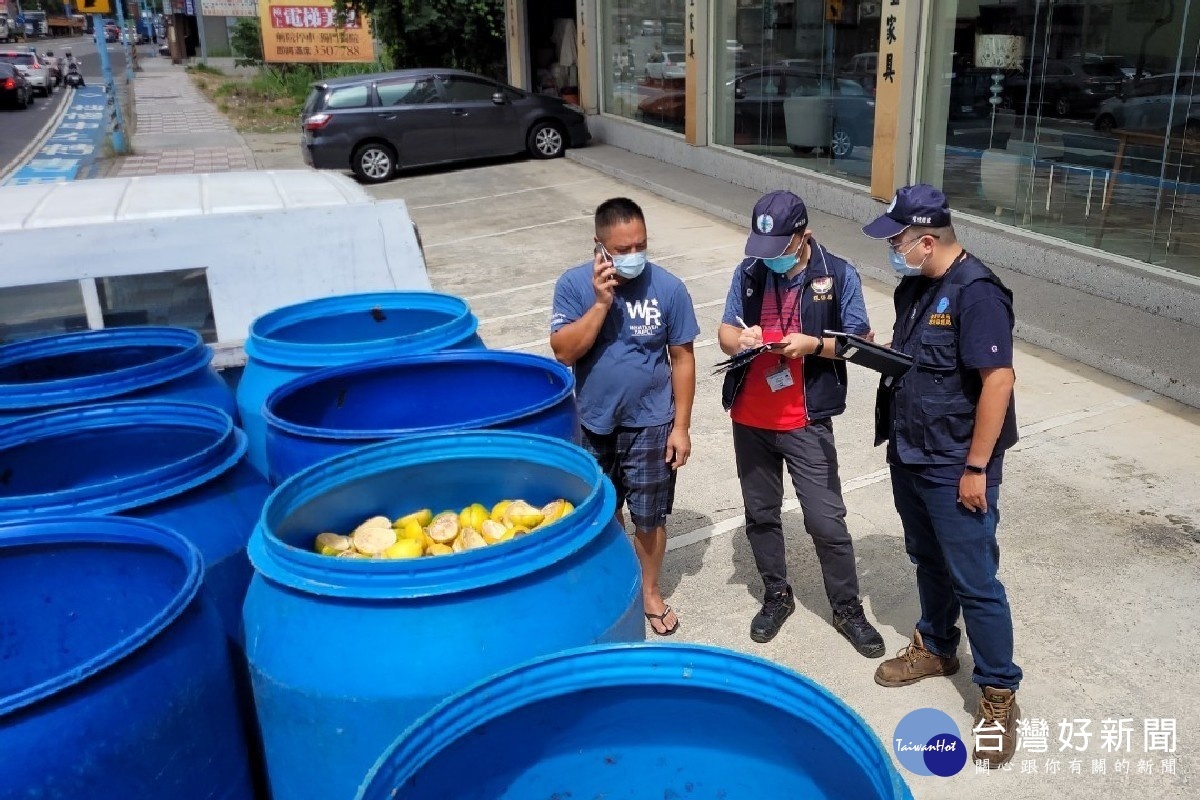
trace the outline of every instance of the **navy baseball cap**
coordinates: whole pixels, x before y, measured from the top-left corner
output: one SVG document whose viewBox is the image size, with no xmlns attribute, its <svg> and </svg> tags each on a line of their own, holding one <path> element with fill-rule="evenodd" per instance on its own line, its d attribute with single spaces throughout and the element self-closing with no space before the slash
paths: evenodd
<svg viewBox="0 0 1200 800">
<path fill-rule="evenodd" d="M 773 258 L 782 255 L 793 235 L 806 229 L 808 221 L 806 206 L 798 196 L 789 191 L 777 190 L 765 195 L 755 204 L 750 225 L 751 232 L 748 238 L 745 250 L 747 256 L 755 258 Z"/>
<path fill-rule="evenodd" d="M 868 237 L 879 240 L 889 239 L 898 235 L 911 226 L 934 227 L 948 226 L 952 222 L 947 200 L 942 191 L 928 184 L 918 184 L 899 188 L 883 215 L 862 228 L 863 233 Z"/>
</svg>

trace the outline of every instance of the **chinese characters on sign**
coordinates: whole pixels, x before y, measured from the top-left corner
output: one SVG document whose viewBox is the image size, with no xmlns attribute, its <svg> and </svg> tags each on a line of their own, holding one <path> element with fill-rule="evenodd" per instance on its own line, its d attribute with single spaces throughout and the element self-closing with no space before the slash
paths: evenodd
<svg viewBox="0 0 1200 800">
<path fill-rule="evenodd" d="M 258 16 L 258 5 L 256 0 L 205 0 L 202 4 L 202 12 L 204 16 L 217 17 L 253 17 Z"/>
<path fill-rule="evenodd" d="M 361 62 L 368 63 L 375 61 L 369 21 L 365 16 L 349 13 L 340 28 L 332 0 L 273 0 L 259 5 L 263 42 L 264 60 L 268 62 L 327 63 Z"/>
<path fill-rule="evenodd" d="M 876 97 L 876 122 L 873 142 L 871 195 L 877 199 L 889 198 L 894 194 L 898 143 L 897 138 L 900 125 L 900 100 L 905 42 L 906 15 L 911 16 L 919 10 L 915 0 L 884 0 L 880 7 L 879 52 L 877 57 L 875 93 Z"/>
<path fill-rule="evenodd" d="M 1057 737 L 1048 720 L 1039 718 L 1019 719 L 1016 728 L 1020 774 L 1177 775 L 1176 740 L 1176 719 L 1144 718 L 1138 728 L 1133 718 L 1112 718 L 1099 720 L 1098 730 L 1091 719 L 1063 719 L 1056 724 Z M 1003 729 L 997 722 L 994 727 L 982 722 L 973 729 L 977 749 L 981 752 L 1000 749 Z M 990 773 L 985 763 L 977 762 L 976 773 Z M 1082 756 L 1094 747 L 1104 757 Z M 1015 759 L 1000 769 L 1010 772 L 1016 763 Z M 1042 759 L 1020 756 L 1045 755 Z M 1157 759 L 1149 756 L 1156 753 L 1161 755 Z"/>
</svg>

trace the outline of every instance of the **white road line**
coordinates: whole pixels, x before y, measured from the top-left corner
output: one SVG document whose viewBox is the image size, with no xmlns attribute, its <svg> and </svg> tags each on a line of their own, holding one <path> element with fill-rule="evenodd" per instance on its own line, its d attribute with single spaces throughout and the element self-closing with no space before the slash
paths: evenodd
<svg viewBox="0 0 1200 800">
<path fill-rule="evenodd" d="M 441 203 L 419 206 L 411 206 L 409 210 L 423 210 L 494 199 L 504 197 L 509 197 L 525 193 L 572 186 L 605 180 L 605 176 L 580 180 L 522 189 L 483 196 L 473 197 Z"/>
<path fill-rule="evenodd" d="M 573 222 L 586 219 L 591 219 L 593 215 L 587 214 L 553 221 L 518 227 L 500 231 L 492 232 L 441 242 L 426 244 L 424 249 L 429 249 L 502 236 L 510 234 Z"/>
<path fill-rule="evenodd" d="M 1146 390 L 1136 394 L 1084 409 L 1055 416 L 1020 428 L 1021 441 L 1012 450 L 1020 450 L 1031 438 L 1035 441 L 1040 435 L 1062 427 L 1129 407 L 1149 402 L 1158 395 L 1152 391 Z M 667 550 L 671 551 L 739 530 L 744 524 L 744 517 L 735 517 L 673 537 L 668 540 Z M 887 467 L 853 479 L 843 485 L 843 495 L 890 479 L 890 471 Z M 782 503 L 782 514 L 798 510 L 801 504 L 795 498 Z"/>
</svg>

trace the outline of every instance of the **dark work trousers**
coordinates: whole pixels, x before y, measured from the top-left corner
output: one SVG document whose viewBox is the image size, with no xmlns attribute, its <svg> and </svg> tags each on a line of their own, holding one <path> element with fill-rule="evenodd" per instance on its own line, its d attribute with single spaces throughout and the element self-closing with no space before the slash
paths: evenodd
<svg viewBox="0 0 1200 800">
<path fill-rule="evenodd" d="M 803 428 L 790 431 L 771 431 L 733 423 L 734 450 L 745 510 L 746 532 L 767 594 L 777 592 L 788 587 L 785 542 L 781 519 L 783 495 L 783 467 L 785 463 L 803 511 L 804 527 L 814 542 L 828 599 L 835 611 L 859 605 L 859 587 L 853 544 L 845 521 L 846 511 L 840 483 L 832 420 L 814 420 Z"/>
</svg>

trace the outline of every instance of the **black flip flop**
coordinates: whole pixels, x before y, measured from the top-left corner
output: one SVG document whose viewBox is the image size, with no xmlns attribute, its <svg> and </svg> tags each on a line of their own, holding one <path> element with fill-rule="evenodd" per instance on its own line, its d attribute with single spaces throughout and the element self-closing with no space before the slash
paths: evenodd
<svg viewBox="0 0 1200 800">
<path fill-rule="evenodd" d="M 672 612 L 671 606 L 666 605 L 663 612 L 657 615 L 648 613 L 643 614 L 648 621 L 657 620 L 666 626 L 665 617 Z M 668 636 L 672 635 L 678 630 L 680 622 L 677 614 L 676 621 L 674 625 L 666 630 L 660 631 L 656 629 L 651 621 L 650 629 L 657 635 L 662 636 Z"/>
</svg>

